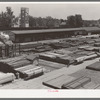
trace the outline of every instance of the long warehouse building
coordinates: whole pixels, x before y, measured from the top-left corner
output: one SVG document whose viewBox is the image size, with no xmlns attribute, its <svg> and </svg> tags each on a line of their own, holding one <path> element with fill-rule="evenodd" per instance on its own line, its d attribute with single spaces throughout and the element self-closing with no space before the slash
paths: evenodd
<svg viewBox="0 0 100 100">
<path fill-rule="evenodd" d="M 5 33 L 9 34 L 11 40 L 16 43 L 21 43 L 28 42 L 37 41 L 44 40 L 57 39 L 71 37 L 71 36 L 84 35 L 99 34 L 100 32 L 100 28 L 96 27 L 83 27 L 79 28 L 70 28 L 56 29 L 49 29 L 35 30 L 22 30 L 18 31 L 20 30 L 13 31 L 9 31 Z"/>
</svg>

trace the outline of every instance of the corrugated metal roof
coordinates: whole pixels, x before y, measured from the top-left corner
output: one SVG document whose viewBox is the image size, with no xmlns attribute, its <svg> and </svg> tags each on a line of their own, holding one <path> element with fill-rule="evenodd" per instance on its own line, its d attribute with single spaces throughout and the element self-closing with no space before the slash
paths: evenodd
<svg viewBox="0 0 100 100">
<path fill-rule="evenodd" d="M 11 31 L 15 34 L 28 34 L 39 33 L 43 33 L 54 32 L 58 32 L 71 31 L 82 31 L 80 30 L 89 31 L 100 31 L 100 28 L 96 27 L 82 27 L 80 28 L 70 28 L 56 29 L 48 29 L 34 30 L 23 30 L 17 31 L 19 30 L 13 31 Z"/>
</svg>

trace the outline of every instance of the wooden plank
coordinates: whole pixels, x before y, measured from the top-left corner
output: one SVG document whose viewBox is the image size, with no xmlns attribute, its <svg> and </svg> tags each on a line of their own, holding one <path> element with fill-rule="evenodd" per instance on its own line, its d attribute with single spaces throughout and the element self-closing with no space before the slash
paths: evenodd
<svg viewBox="0 0 100 100">
<path fill-rule="evenodd" d="M 66 65 L 64 64 L 62 64 L 54 62 L 42 60 L 39 60 L 39 64 L 42 65 L 50 67 L 57 69 L 64 67 L 66 67 Z"/>
<path fill-rule="evenodd" d="M 32 63 L 31 65 L 29 65 L 22 67 L 14 69 L 17 71 L 21 71 L 20 72 L 28 70 L 36 67 L 36 65 L 35 67 Z"/>
<path fill-rule="evenodd" d="M 74 88 L 74 83 L 76 87 L 76 84 L 78 84 L 77 82 L 85 77 L 81 76 L 81 77 L 76 78 L 69 82 L 67 82 L 63 84 L 62 87 L 63 89 L 70 88 L 71 89 L 71 88 Z M 72 87 L 71 87 L 72 84 Z M 75 84 L 76 83 L 76 84 Z M 80 84 L 81 84 L 81 83 Z"/>
<path fill-rule="evenodd" d="M 69 82 L 73 80 L 74 79 L 76 78 L 66 75 L 63 75 L 59 76 L 50 80 L 47 81 L 42 83 L 45 85 L 53 88 L 60 89 L 61 89 L 61 87 L 65 82 Z"/>
<path fill-rule="evenodd" d="M 100 84 L 96 84 L 96 83 L 91 81 L 91 82 L 88 83 L 83 86 L 81 86 L 85 89 L 94 89 L 98 88 L 99 85 L 100 87 Z"/>
<path fill-rule="evenodd" d="M 86 68 L 88 69 L 100 71 L 100 62 L 96 62 L 92 64 L 87 66 Z"/>
</svg>

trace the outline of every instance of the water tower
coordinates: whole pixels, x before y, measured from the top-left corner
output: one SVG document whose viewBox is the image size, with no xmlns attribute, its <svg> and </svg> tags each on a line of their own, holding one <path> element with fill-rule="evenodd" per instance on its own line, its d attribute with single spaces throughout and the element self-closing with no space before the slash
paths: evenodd
<svg viewBox="0 0 100 100">
<path fill-rule="evenodd" d="M 20 23 L 20 27 L 29 27 L 29 8 L 22 7 L 21 10 L 21 15 L 20 18 L 21 16 Z"/>
</svg>

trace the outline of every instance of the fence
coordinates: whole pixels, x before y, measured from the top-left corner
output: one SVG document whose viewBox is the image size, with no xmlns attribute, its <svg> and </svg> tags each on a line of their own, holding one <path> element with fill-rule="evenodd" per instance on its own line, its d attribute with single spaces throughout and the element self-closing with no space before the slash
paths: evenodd
<svg viewBox="0 0 100 100">
<path fill-rule="evenodd" d="M 10 57 L 14 57 L 20 54 L 20 44 L 12 44 L 14 45 L 9 45 L 1 46 L 0 49 L 0 57 L 2 58 L 4 58 L 7 57 L 5 58 Z"/>
</svg>

